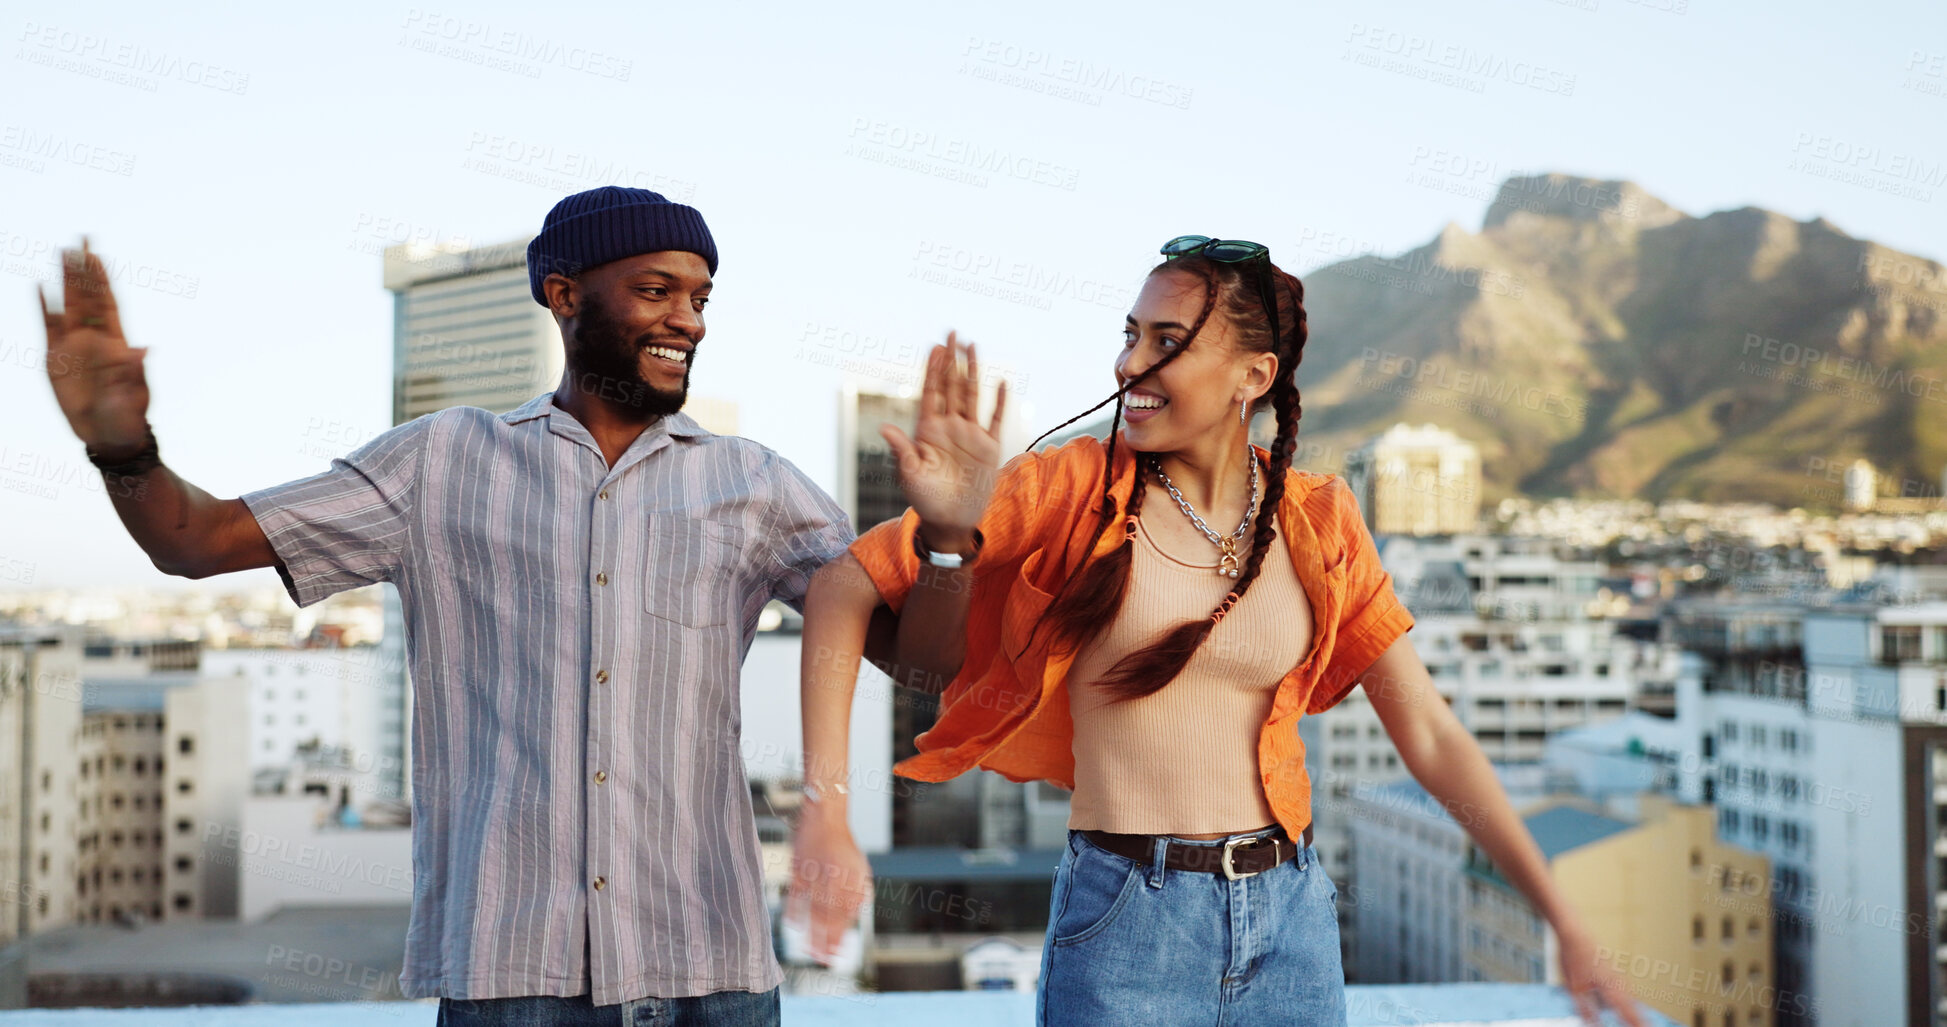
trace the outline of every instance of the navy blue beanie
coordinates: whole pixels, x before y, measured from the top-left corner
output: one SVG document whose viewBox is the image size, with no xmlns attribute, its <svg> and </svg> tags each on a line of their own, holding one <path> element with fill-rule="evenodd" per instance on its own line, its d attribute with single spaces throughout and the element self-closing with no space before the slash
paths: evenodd
<svg viewBox="0 0 1947 1027">
<path fill-rule="evenodd" d="M 689 206 L 672 202 L 654 191 L 608 185 L 562 198 L 547 214 L 541 232 L 526 248 L 532 297 L 545 308 L 548 304 L 541 284 L 550 272 L 573 276 L 587 269 L 630 256 L 659 251 L 684 251 L 701 255 L 713 275 L 719 263 L 714 241 L 699 211 Z"/>
</svg>

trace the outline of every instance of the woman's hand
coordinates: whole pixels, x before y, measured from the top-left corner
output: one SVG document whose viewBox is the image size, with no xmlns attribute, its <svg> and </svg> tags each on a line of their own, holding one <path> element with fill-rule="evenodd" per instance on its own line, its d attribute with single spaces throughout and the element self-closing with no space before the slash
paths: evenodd
<svg viewBox="0 0 1947 1027">
<path fill-rule="evenodd" d="M 117 307 L 102 260 L 88 249 L 85 239 L 81 250 L 62 250 L 64 304 L 61 313 L 50 313 L 44 293 L 39 296 L 47 339 L 46 368 L 57 402 L 75 434 L 91 449 L 111 459 L 142 450 L 147 440 L 147 412 L 150 396 L 144 372 L 146 349 L 129 346 L 123 336 Z"/>
<path fill-rule="evenodd" d="M 1621 980 L 1600 962 L 1598 945 L 1571 912 L 1568 920 L 1552 924 L 1556 932 L 1562 979 L 1584 1022 L 1592 1027 L 1600 1027 L 1599 1010 L 1605 1007 L 1614 1011 L 1628 1027 L 1644 1027 L 1644 1021 L 1633 998 Z"/>
<path fill-rule="evenodd" d="M 1000 431 L 1006 398 L 1006 382 L 1000 383 L 990 421 L 983 427 L 977 416 L 979 373 L 972 343 L 961 348 L 952 332 L 944 345 L 930 351 L 915 432 L 912 439 L 892 424 L 880 429 L 897 460 L 902 490 L 921 520 L 922 540 L 938 551 L 966 551 L 972 548 L 972 532 L 986 508 L 1000 464 Z"/>
<path fill-rule="evenodd" d="M 785 917 L 793 923 L 805 925 L 807 946 L 813 958 L 828 966 L 836 959 L 844 935 L 868 906 L 873 894 L 869 863 L 851 834 L 841 796 L 833 795 L 803 805 L 793 836 L 792 875 L 784 906 Z"/>
</svg>

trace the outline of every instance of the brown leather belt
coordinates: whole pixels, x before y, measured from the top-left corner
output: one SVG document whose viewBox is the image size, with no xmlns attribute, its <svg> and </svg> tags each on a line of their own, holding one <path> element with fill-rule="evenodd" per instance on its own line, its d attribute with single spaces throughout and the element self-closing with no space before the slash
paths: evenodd
<svg viewBox="0 0 1947 1027">
<path fill-rule="evenodd" d="M 1201 845 L 1170 841 L 1165 856 L 1165 868 L 1220 874 L 1231 880 L 1246 878 L 1270 869 L 1295 857 L 1302 846 L 1294 846 L 1285 830 L 1281 827 L 1259 838 L 1233 840 L 1220 845 Z M 1155 835 L 1111 833 L 1092 829 L 1082 831 L 1084 838 L 1107 851 L 1141 863 L 1148 863 L 1153 857 Z M 1303 832 L 1303 847 L 1310 847 L 1314 834 L 1309 823 Z"/>
</svg>

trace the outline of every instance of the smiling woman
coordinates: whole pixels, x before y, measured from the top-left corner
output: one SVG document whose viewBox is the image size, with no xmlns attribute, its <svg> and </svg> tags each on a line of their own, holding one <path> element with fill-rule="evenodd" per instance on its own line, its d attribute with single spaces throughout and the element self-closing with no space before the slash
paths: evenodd
<svg viewBox="0 0 1947 1027">
<path fill-rule="evenodd" d="M 914 438 L 886 427 L 910 509 L 868 531 L 813 581 L 805 618 L 805 675 L 806 772 L 835 777 L 843 768 L 847 688 L 879 604 L 897 613 L 894 677 L 940 694 L 940 715 L 895 770 L 905 777 L 941 782 L 979 766 L 1016 781 L 1044 780 L 1071 791 L 1068 843 L 1054 877 L 1036 1016 L 1041 1024 L 1177 1024 L 1220 1020 L 1343 1025 L 1347 1017 L 1334 884 L 1313 848 L 1311 793 L 1297 721 L 1332 708 L 1361 683 L 1408 767 L 1435 796 L 1483 811 L 1467 825 L 1482 849 L 1549 919 L 1560 939 L 1565 981 L 1587 1001 L 1598 995 L 1639 1023 L 1615 979 L 1599 971 L 1590 937 L 1561 899 L 1479 747 L 1438 696 L 1405 634 L 1414 620 L 1395 595 L 1351 491 L 1339 478 L 1290 468 L 1301 407 L 1295 375 L 1308 335 L 1303 286 L 1255 243 L 1187 235 L 1166 243 L 1128 315 L 1114 363 L 1116 412 L 1108 435 L 1023 454 L 999 467 L 1000 404 L 986 423 L 976 416 L 977 360 L 952 337 L 931 355 Z M 846 838 L 834 825 L 800 835 L 795 866 L 835 863 Z M 1269 403 L 1277 421 L 1268 451 L 1248 442 L 1251 408 Z M 850 912 L 829 901 L 818 908 L 828 938 Z M 817 905 L 815 882 L 794 878 L 793 890 Z"/>
</svg>

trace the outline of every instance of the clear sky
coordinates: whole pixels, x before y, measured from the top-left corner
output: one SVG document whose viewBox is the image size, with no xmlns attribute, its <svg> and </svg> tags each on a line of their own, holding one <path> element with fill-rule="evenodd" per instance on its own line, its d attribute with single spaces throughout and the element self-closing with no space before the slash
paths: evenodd
<svg viewBox="0 0 1947 1027">
<path fill-rule="evenodd" d="M 1294 270 L 1367 249 L 1391 254 L 1426 241 L 1450 220 L 1475 230 L 1499 180 L 1538 169 L 1632 180 L 1691 214 L 1756 204 L 1939 260 L 1947 254 L 1947 6 L 1691 0 L 1296 3 L 1205 5 L 1002 3 L 959 5 L 262 4 L 215 13 L 83 1 L 9 8 L 0 33 L 0 588 L 163 583 L 116 521 L 46 387 L 32 281 L 54 275 L 53 249 L 89 233 L 112 266 L 131 342 L 151 347 L 152 421 L 170 466 L 219 496 L 306 475 L 388 426 L 392 314 L 377 252 L 404 237 L 493 242 L 533 232 L 561 195 L 608 182 L 654 187 L 703 210 L 723 255 L 692 392 L 740 402 L 743 430 L 832 484 L 836 395 L 848 359 L 887 382 L 954 326 L 1011 369 L 1044 428 L 1103 395 L 1128 299 L 1162 239 L 1190 232 L 1257 239 Z"/>
</svg>

